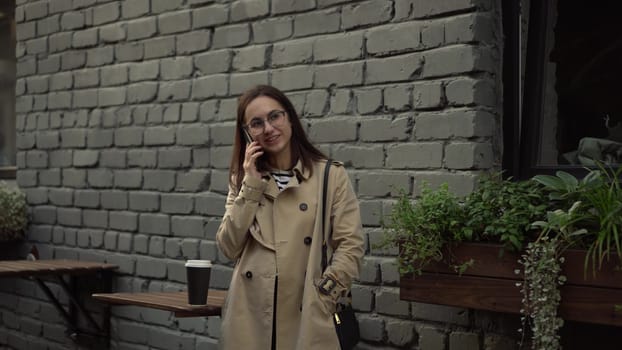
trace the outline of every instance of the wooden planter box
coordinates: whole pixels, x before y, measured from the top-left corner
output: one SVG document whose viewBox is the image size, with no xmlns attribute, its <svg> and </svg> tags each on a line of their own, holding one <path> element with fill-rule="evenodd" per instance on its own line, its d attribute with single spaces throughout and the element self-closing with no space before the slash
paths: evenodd
<svg viewBox="0 0 622 350">
<path fill-rule="evenodd" d="M 514 271 L 523 267 L 517 263 L 518 255 L 506 252 L 500 257 L 501 245 L 474 243 L 465 243 L 452 249 L 452 262 L 459 263 L 473 259 L 474 263 L 460 276 L 443 262 L 429 264 L 420 276 L 402 276 L 400 280 L 400 298 L 404 300 L 518 314 L 522 306 L 522 293 L 515 283 L 522 282 L 522 275 L 517 275 Z M 593 276 L 590 266 L 588 274 L 584 275 L 584 266 L 585 250 L 568 250 L 564 255 L 566 260 L 562 265 L 563 273 L 568 279 L 561 289 L 561 303 L 559 312 L 562 319 L 591 323 L 622 326 L 622 271 L 617 263 L 618 259 L 616 255 L 612 255 L 611 260 L 604 262 L 602 268 Z"/>
</svg>

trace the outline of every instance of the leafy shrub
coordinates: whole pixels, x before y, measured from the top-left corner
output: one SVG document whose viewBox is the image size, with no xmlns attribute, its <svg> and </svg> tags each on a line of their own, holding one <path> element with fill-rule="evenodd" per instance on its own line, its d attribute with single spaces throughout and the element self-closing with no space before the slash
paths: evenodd
<svg viewBox="0 0 622 350">
<path fill-rule="evenodd" d="M 505 248 L 514 251 L 519 251 L 524 248 L 526 239 L 537 236 L 532 230 L 531 223 L 542 218 L 546 214 L 548 200 L 540 185 L 533 181 L 523 181 L 519 182 L 501 179 L 500 173 L 483 177 L 480 181 L 477 189 L 467 197 L 464 206 L 466 220 L 461 233 L 463 241 L 490 241 L 504 244 Z"/>
<path fill-rule="evenodd" d="M 10 188 L 4 183 L 0 181 L 0 241 L 7 241 L 21 239 L 24 237 L 24 231 L 27 225 L 27 208 L 25 195 L 21 192 L 19 190 Z"/>
<path fill-rule="evenodd" d="M 448 242 L 454 239 L 454 235 L 459 231 L 464 220 L 463 211 L 457 198 L 449 192 L 447 184 L 443 184 L 435 192 L 424 185 L 421 196 L 414 205 L 406 193 L 402 192 L 398 201 L 393 208 L 390 218 L 390 222 L 386 225 L 386 233 L 384 245 L 399 244 L 401 251 L 398 257 L 398 263 L 401 274 L 420 273 L 422 267 L 433 260 L 440 260 L 442 256 L 441 248 Z"/>
</svg>

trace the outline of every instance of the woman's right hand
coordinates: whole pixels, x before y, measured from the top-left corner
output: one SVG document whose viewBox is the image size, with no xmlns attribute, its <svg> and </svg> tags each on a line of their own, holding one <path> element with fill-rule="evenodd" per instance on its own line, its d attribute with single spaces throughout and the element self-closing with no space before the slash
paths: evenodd
<svg viewBox="0 0 622 350">
<path fill-rule="evenodd" d="M 243 163 L 243 167 L 245 174 L 258 178 L 261 178 L 261 174 L 258 170 L 256 166 L 257 161 L 260 156 L 264 153 L 261 146 L 257 141 L 254 141 L 246 146 L 245 157 Z"/>
</svg>

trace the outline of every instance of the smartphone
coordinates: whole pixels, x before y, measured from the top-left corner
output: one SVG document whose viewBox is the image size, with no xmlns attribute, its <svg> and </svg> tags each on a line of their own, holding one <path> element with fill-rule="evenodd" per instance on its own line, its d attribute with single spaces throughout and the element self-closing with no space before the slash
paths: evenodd
<svg viewBox="0 0 622 350">
<path fill-rule="evenodd" d="M 246 141 L 247 145 L 250 145 L 253 141 L 252 137 L 250 135 L 246 129 L 245 128 L 241 128 L 243 134 Z"/>
<path fill-rule="evenodd" d="M 254 141 L 247 130 L 244 128 L 241 129 L 241 130 L 244 137 L 246 141 L 247 145 L 246 144 L 247 147 Z M 255 164 L 258 170 L 262 171 L 263 170 L 264 170 L 262 159 L 262 157 L 261 157 L 257 159 Z"/>
</svg>

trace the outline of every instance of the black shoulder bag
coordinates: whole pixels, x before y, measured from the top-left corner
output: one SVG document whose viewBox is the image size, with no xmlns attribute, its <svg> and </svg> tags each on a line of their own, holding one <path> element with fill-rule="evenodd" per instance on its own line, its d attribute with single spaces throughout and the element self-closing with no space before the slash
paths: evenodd
<svg viewBox="0 0 622 350">
<path fill-rule="evenodd" d="M 338 303 L 336 311 L 333 318 L 337 335 L 339 340 L 340 346 L 342 350 L 349 350 L 353 349 L 360 339 L 360 335 L 358 322 L 351 304 L 351 291 L 348 294 L 348 303 Z M 325 168 L 323 185 L 322 228 L 323 239 L 322 250 L 322 272 L 324 272 L 327 266 L 327 241 L 325 238 L 325 225 L 326 215 L 327 193 L 329 174 L 329 168 L 332 161 L 329 159 L 326 164 Z M 330 230 L 329 235 L 332 236 L 332 230 Z"/>
</svg>

